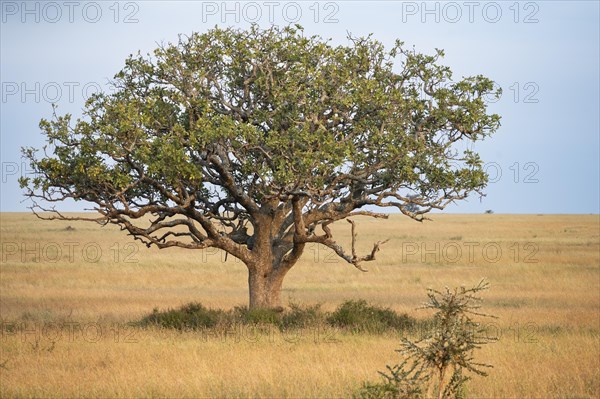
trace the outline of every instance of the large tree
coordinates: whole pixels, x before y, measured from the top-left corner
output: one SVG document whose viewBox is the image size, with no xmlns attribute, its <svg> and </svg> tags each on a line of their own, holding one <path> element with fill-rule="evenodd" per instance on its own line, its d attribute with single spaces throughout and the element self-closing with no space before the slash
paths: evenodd
<svg viewBox="0 0 600 399">
<path fill-rule="evenodd" d="M 438 49 L 433 57 L 420 54 L 398 42 L 389 50 L 372 38 L 348 38 L 348 45 L 335 46 L 318 36 L 305 36 L 301 26 L 261 30 L 255 26 L 248 30 L 218 29 L 181 38 L 177 43 L 160 46 L 152 55 L 131 55 L 113 81 L 114 89 L 110 94 L 95 94 L 87 101 L 83 117 L 72 123 L 70 114 L 39 122 L 47 140 L 42 158 L 34 148 L 22 149 L 37 174 L 20 180 L 36 214 L 43 218 L 86 220 L 115 224 L 149 246 L 197 249 L 216 247 L 242 260 L 249 270 L 249 307 L 279 307 L 283 279 L 302 254 L 306 244 L 315 243 L 329 247 L 341 258 L 362 271 L 361 262 L 374 260 L 381 243 L 376 243 L 368 254 L 358 255 L 354 247 L 355 223 L 349 218 L 358 214 L 384 218 L 374 210 L 391 207 L 420 222 L 426 213 L 481 191 L 487 181 L 479 156 L 458 142 L 480 140 L 498 129 L 500 116 L 487 113 L 486 100 L 498 94 L 491 80 L 479 75 L 452 82 L 450 69 L 437 63 L 444 53 Z M 70 217 L 48 204 L 70 199 L 92 203 L 99 217 Z M 352 246 L 345 249 L 335 241 L 329 225 L 344 218 L 351 223 Z"/>
</svg>

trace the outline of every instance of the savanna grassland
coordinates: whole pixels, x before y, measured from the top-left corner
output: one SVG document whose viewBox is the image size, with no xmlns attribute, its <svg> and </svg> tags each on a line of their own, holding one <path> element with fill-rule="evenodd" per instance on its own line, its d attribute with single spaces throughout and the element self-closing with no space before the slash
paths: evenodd
<svg viewBox="0 0 600 399">
<path fill-rule="evenodd" d="M 355 334 L 331 328 L 301 330 L 288 333 L 273 329 L 237 329 L 217 334 L 129 326 L 157 308 L 166 309 L 197 301 L 209 307 L 229 309 L 247 303 L 247 277 L 244 265 L 215 251 L 167 250 L 148 249 L 113 226 L 102 227 L 97 224 L 41 221 L 28 214 L 1 213 L 0 315 L 2 319 L 0 363 L 0 395 L 6 397 L 349 397 L 365 381 L 378 381 L 377 371 L 397 362 L 398 334 Z M 396 215 L 387 220 L 357 219 L 361 251 L 368 251 L 374 241 L 389 238 L 375 262 L 364 264 L 370 271 L 364 274 L 320 247 L 310 247 L 284 281 L 284 301 L 308 305 L 319 303 L 329 312 L 346 299 L 360 299 L 420 318 L 431 317 L 427 311 L 417 309 L 425 300 L 426 287 L 473 285 L 485 276 L 492 286 L 484 295 L 484 311 L 498 316 L 489 329 L 499 340 L 477 352 L 477 359 L 495 366 L 487 378 L 474 376 L 467 386 L 469 398 L 600 398 L 600 219 L 598 215 L 432 215 L 433 221 L 420 224 Z M 350 236 L 347 222 L 334 227 L 340 242 L 349 243 Z"/>
</svg>

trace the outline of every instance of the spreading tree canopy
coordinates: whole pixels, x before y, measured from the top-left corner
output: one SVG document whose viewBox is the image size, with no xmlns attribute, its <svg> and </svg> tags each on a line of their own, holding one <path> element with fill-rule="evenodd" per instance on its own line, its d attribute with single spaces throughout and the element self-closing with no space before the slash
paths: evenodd
<svg viewBox="0 0 600 399">
<path fill-rule="evenodd" d="M 249 271 L 250 307 L 279 307 L 282 279 L 299 258 L 308 242 L 327 246 L 348 263 L 362 270 L 361 262 L 373 260 L 381 242 L 365 255 L 356 254 L 354 215 L 384 217 L 373 210 L 391 207 L 420 222 L 428 212 L 482 191 L 487 181 L 479 155 L 456 143 L 481 140 L 499 128 L 500 116 L 487 113 L 486 99 L 499 95 L 491 80 L 480 75 L 452 81 L 451 70 L 440 64 L 441 50 L 430 56 L 418 53 L 398 40 L 390 50 L 372 38 L 348 38 L 348 45 L 334 45 L 318 36 L 306 36 L 299 25 L 263 30 L 255 26 L 248 30 L 218 29 L 179 38 L 178 43 L 162 45 L 151 55 L 131 55 L 112 82 L 113 92 L 89 97 L 82 118 L 73 122 L 70 114 L 39 122 L 47 141 L 42 157 L 35 148 L 22 149 L 36 174 L 20 179 L 35 212 L 42 218 L 89 220 L 115 224 L 149 246 L 197 249 L 216 247 L 244 261 Z M 64 214 L 51 204 L 69 199 L 93 204 L 98 216 L 81 217 Z M 351 223 L 352 246 L 345 249 L 335 241 L 329 225 L 344 218 Z"/>
</svg>

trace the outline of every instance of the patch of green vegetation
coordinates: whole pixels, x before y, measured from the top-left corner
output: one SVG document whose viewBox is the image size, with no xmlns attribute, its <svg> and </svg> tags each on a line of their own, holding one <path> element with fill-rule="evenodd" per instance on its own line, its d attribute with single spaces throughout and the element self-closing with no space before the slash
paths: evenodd
<svg viewBox="0 0 600 399">
<path fill-rule="evenodd" d="M 294 328 L 306 328 L 326 324 L 326 314 L 320 309 L 321 305 L 320 304 L 305 306 L 291 302 L 290 306 L 290 310 L 283 313 L 281 321 L 281 326 L 287 329 Z"/>
<path fill-rule="evenodd" d="M 138 326 L 145 327 L 153 326 L 170 329 L 185 330 L 220 329 L 224 327 L 236 325 L 274 325 L 281 330 L 300 329 L 326 325 L 353 332 L 382 333 L 388 331 L 406 331 L 417 326 L 417 321 L 405 314 L 399 314 L 391 309 L 372 305 L 364 300 L 350 300 L 343 303 L 332 313 L 324 312 L 319 305 L 310 305 L 290 304 L 290 308 L 282 311 L 267 309 L 249 309 L 245 307 L 236 307 L 232 310 L 210 309 L 199 303 L 190 303 L 175 309 L 170 309 L 163 311 L 156 309 L 137 323 Z"/>
<path fill-rule="evenodd" d="M 331 315 L 327 320 L 333 326 L 350 330 L 354 332 L 367 332 L 378 333 L 391 330 L 403 331 L 412 327 L 416 324 L 414 319 L 405 314 L 399 314 L 391 309 L 370 305 L 366 300 L 349 300 L 340 305 Z"/>
<path fill-rule="evenodd" d="M 468 373 L 476 374 L 484 377 L 488 375 L 486 370 L 494 366 L 489 364 L 476 362 L 473 353 L 483 345 L 497 340 L 483 336 L 485 332 L 479 321 L 474 320 L 474 317 L 495 317 L 480 312 L 482 299 L 477 294 L 489 288 L 489 283 L 482 279 L 477 285 L 469 289 L 463 286 L 453 289 L 446 287 L 444 291 L 428 289 L 428 300 L 422 308 L 435 310 L 434 319 L 434 327 L 427 336 L 415 342 L 402 337 L 400 349 L 396 350 L 401 356 L 401 363 L 391 366 L 387 365 L 387 370 L 379 373 L 383 380 L 379 383 L 366 383 L 352 395 L 356 399 L 373 399 L 378 398 L 401 399 L 419 399 L 431 396 L 431 391 L 437 399 L 466 399 L 466 384 L 471 378 Z"/>
<path fill-rule="evenodd" d="M 246 307 L 235 307 L 231 315 L 231 321 L 237 323 L 246 325 L 249 324 L 267 324 L 280 325 L 281 316 L 279 311 L 271 309 L 250 309 Z"/>
<path fill-rule="evenodd" d="M 199 303 L 196 302 L 184 305 L 177 309 L 169 309 L 165 311 L 160 311 L 156 307 L 152 313 L 142 319 L 139 323 L 142 326 L 156 326 L 169 329 L 184 330 L 191 330 L 203 328 L 211 328 L 216 326 L 220 321 L 224 321 L 227 315 L 224 311 L 220 310 L 209 309 Z"/>
</svg>

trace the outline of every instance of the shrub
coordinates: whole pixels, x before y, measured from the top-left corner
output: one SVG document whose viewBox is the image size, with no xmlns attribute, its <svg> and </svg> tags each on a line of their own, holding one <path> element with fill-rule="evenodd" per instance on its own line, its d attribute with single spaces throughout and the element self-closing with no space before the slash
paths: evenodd
<svg viewBox="0 0 600 399">
<path fill-rule="evenodd" d="M 152 326 L 181 330 L 191 330 L 213 328 L 228 328 L 234 325 L 273 325 L 282 330 L 306 328 L 327 325 L 348 330 L 354 332 L 361 332 L 380 333 L 392 330 L 404 331 L 416 325 L 416 321 L 405 314 L 399 314 L 390 309 L 371 305 L 364 300 L 345 301 L 332 313 L 322 312 L 320 304 L 304 306 L 292 303 L 289 309 L 282 312 L 277 310 L 267 309 L 249 309 L 245 307 L 236 307 L 232 310 L 209 309 L 199 303 L 191 303 L 175 309 L 169 309 L 163 312 L 156 309 L 150 314 L 144 317 L 138 324 L 143 327 Z"/>
<path fill-rule="evenodd" d="M 387 373 L 379 372 L 384 379 L 383 383 L 376 384 L 364 383 L 362 388 L 353 397 L 357 399 L 422 399 L 424 394 L 423 387 L 430 378 L 423 366 L 419 367 L 416 363 L 408 364 L 408 360 L 404 360 L 400 365 L 391 366 L 387 366 Z"/>
<path fill-rule="evenodd" d="M 320 304 L 304 306 L 299 304 L 290 303 L 290 310 L 283 313 L 281 321 L 281 327 L 287 329 L 312 327 L 324 324 L 326 322 L 327 316 L 320 308 Z"/>
<path fill-rule="evenodd" d="M 364 300 L 348 300 L 341 304 L 331 315 L 327 321 L 333 326 L 350 329 L 355 332 L 381 332 L 391 330 L 396 330 L 400 331 L 405 330 L 415 325 L 414 319 L 405 314 L 399 314 L 388 308 L 383 308 L 369 304 Z"/>
<path fill-rule="evenodd" d="M 215 327 L 218 323 L 226 318 L 225 312 L 218 310 L 208 309 L 200 303 L 192 303 L 181 306 L 179 309 L 171 309 L 161 312 L 155 308 L 152 313 L 141 320 L 140 325 L 145 326 L 150 326 L 150 325 L 179 330 L 190 330 Z"/>
<path fill-rule="evenodd" d="M 452 289 L 446 287 L 444 292 L 429 289 L 427 294 L 429 299 L 422 308 L 435 310 L 434 321 L 434 328 L 428 336 L 416 342 L 403 338 L 398 352 L 403 356 L 403 362 L 392 367 L 387 366 L 387 372 L 379 372 L 385 380 L 380 384 L 365 384 L 354 396 L 358 398 L 368 398 L 383 397 L 396 399 L 430 397 L 432 391 L 438 399 L 462 398 L 465 394 L 465 384 L 470 378 L 464 374 L 470 372 L 484 376 L 488 375 L 485 370 L 493 366 L 474 361 L 473 352 L 493 340 L 485 336 L 485 331 L 480 324 L 473 320 L 474 316 L 495 317 L 479 313 L 481 299 L 475 294 L 489 288 L 489 284 L 483 280 L 470 290 L 463 287 Z"/>
<path fill-rule="evenodd" d="M 249 309 L 246 307 L 235 307 L 233 311 L 233 320 L 242 324 L 271 324 L 279 326 L 281 318 L 281 314 L 277 310 L 269 309 Z"/>
</svg>

